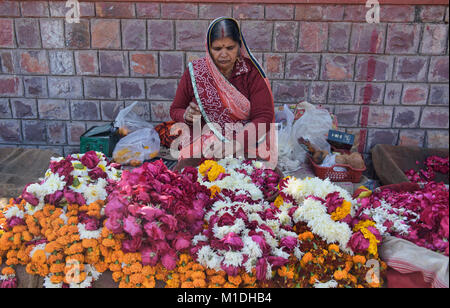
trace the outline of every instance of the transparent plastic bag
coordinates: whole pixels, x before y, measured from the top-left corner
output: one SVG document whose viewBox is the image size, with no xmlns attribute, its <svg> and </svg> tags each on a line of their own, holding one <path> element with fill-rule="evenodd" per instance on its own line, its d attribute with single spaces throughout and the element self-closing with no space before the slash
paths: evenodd
<svg viewBox="0 0 450 308">
<path fill-rule="evenodd" d="M 145 160 L 149 160 L 157 156 L 160 150 L 160 139 L 158 134 L 154 128 L 143 128 L 135 131 L 119 140 L 113 152 L 113 159 L 114 161 L 123 165 L 141 165 Z"/>
<path fill-rule="evenodd" d="M 326 151 L 329 153 L 331 152 L 331 147 L 327 140 L 328 133 L 330 129 L 332 129 L 333 122 L 330 113 L 325 109 L 314 108 L 312 109 L 306 110 L 304 114 L 294 123 L 292 135 L 294 139 L 295 148 L 298 149 L 302 148 L 299 142 L 300 137 L 307 140 L 318 149 Z"/>
<path fill-rule="evenodd" d="M 146 121 L 141 118 L 133 109 L 138 102 L 134 102 L 134 103 L 127 107 L 121 110 L 116 117 L 114 123 L 114 127 L 119 128 L 119 135 L 125 136 L 138 130 L 144 128 L 153 128 L 153 125 Z"/>
<path fill-rule="evenodd" d="M 306 151 L 295 151 L 295 147 L 293 141 L 292 134 L 292 130 L 294 122 L 294 114 L 286 104 L 282 110 L 275 113 L 275 122 L 279 125 L 278 138 L 278 154 L 279 162 L 280 169 L 284 172 L 290 173 L 298 170 L 300 167 L 306 156 Z"/>
</svg>

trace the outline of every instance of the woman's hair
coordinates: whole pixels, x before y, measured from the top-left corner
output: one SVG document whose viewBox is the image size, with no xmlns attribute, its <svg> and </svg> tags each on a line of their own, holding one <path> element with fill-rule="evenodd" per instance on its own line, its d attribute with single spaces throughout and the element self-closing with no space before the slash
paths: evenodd
<svg viewBox="0 0 450 308">
<path fill-rule="evenodd" d="M 239 46 L 241 46 L 241 41 L 240 32 L 238 27 L 234 21 L 230 19 L 223 19 L 215 24 L 211 30 L 210 36 L 210 40 L 209 44 L 211 45 L 215 40 L 220 39 L 225 37 L 229 37 L 234 41 L 239 43 Z"/>
</svg>

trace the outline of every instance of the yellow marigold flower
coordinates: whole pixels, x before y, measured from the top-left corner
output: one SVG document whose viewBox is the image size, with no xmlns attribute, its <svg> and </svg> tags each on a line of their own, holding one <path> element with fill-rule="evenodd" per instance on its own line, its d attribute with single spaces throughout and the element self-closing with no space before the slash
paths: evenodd
<svg viewBox="0 0 450 308">
<path fill-rule="evenodd" d="M 278 208 L 284 204 L 284 200 L 282 196 L 281 195 L 277 196 L 277 197 L 274 202 L 274 205 Z"/>
</svg>

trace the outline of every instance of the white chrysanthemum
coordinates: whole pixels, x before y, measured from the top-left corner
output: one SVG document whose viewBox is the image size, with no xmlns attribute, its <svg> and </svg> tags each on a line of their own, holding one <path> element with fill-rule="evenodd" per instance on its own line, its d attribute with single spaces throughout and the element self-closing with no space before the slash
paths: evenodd
<svg viewBox="0 0 450 308">
<path fill-rule="evenodd" d="M 281 257 L 285 259 L 289 259 L 290 255 L 290 254 L 284 251 L 280 248 L 276 248 L 272 250 L 273 255 L 279 257 Z"/>
<path fill-rule="evenodd" d="M 105 188 L 107 184 L 107 181 L 101 178 L 99 178 L 97 182 L 97 184 L 92 184 L 87 186 L 83 194 L 86 200 L 86 203 L 89 204 L 99 200 L 105 200 L 107 197 L 107 193 Z"/>
<path fill-rule="evenodd" d="M 197 256 L 197 260 L 201 265 L 206 266 L 211 269 L 216 269 L 214 270 L 220 271 L 221 269 L 221 265 L 223 258 L 224 257 L 220 256 L 215 252 L 213 250 L 209 245 L 205 245 L 198 251 Z"/>
<path fill-rule="evenodd" d="M 93 231 L 86 230 L 85 225 L 81 223 L 78 223 L 77 225 L 81 241 L 83 239 L 99 239 L 101 236 L 102 229 L 101 231 L 101 229 Z"/>
<path fill-rule="evenodd" d="M 24 214 L 26 214 L 21 210 L 19 209 L 17 205 L 16 205 L 9 208 L 3 214 L 6 219 L 9 219 L 13 217 L 24 218 Z"/>
<path fill-rule="evenodd" d="M 257 257 L 253 257 L 252 259 L 251 257 L 244 263 L 245 271 L 248 273 L 252 273 L 253 270 L 256 266 L 258 259 Z"/>
<path fill-rule="evenodd" d="M 242 249 L 242 253 L 249 256 L 249 258 L 257 258 L 262 257 L 263 253 L 260 247 L 260 245 L 252 240 L 251 237 L 246 236 L 243 238 L 244 248 Z"/>
<path fill-rule="evenodd" d="M 243 259 L 243 255 L 241 252 L 235 251 L 227 251 L 223 254 L 224 256 L 223 264 L 227 266 L 232 266 L 239 267 L 242 265 Z"/>
<path fill-rule="evenodd" d="M 314 288 L 335 288 L 339 285 L 338 284 L 335 280 L 331 280 L 325 283 L 322 283 L 318 282 L 313 285 Z"/>
<path fill-rule="evenodd" d="M 213 227 L 213 232 L 215 237 L 219 239 L 223 239 L 228 233 L 232 232 L 236 234 L 238 234 L 245 229 L 245 223 L 241 218 L 237 218 L 239 219 L 236 219 L 234 225 L 230 226 L 226 226 L 218 227 L 217 224 Z"/>
<path fill-rule="evenodd" d="M 208 237 L 200 233 L 200 234 L 197 235 L 193 237 L 192 241 L 192 245 L 195 246 L 200 242 L 207 241 L 208 241 Z"/>
<path fill-rule="evenodd" d="M 304 254 L 299 248 L 300 247 L 295 247 L 294 250 L 294 256 L 299 260 L 301 260 Z"/>
<path fill-rule="evenodd" d="M 44 288 L 49 289 L 51 289 L 62 288 L 63 284 L 62 282 L 56 284 L 51 282 L 51 278 L 53 275 L 53 273 L 50 273 L 49 275 L 44 278 L 44 282 L 43 284 Z"/>
</svg>

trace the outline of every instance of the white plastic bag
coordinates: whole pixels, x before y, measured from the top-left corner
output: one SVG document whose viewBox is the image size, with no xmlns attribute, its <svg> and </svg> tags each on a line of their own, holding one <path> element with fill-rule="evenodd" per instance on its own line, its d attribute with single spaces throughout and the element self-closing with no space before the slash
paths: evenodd
<svg viewBox="0 0 450 308">
<path fill-rule="evenodd" d="M 293 142 L 292 133 L 292 129 L 294 121 L 294 114 L 287 105 L 284 105 L 283 111 L 277 111 L 275 114 L 275 122 L 279 124 L 278 139 L 278 159 L 279 159 L 278 163 L 281 170 L 285 173 L 291 173 L 298 170 L 301 166 L 301 162 L 305 160 L 306 154 L 305 150 L 295 152 L 295 148 Z"/>
<path fill-rule="evenodd" d="M 158 134 L 154 128 L 143 128 L 135 131 L 119 140 L 113 152 L 113 159 L 114 161 L 123 165 L 140 165 L 146 160 L 150 160 L 158 155 L 160 148 L 160 139 Z"/>
<path fill-rule="evenodd" d="M 315 108 L 313 109 L 309 109 L 305 111 L 304 115 L 295 122 L 292 129 L 292 135 L 294 139 L 295 148 L 299 151 L 301 147 L 302 148 L 298 142 L 300 138 L 310 141 L 312 145 L 321 150 L 324 150 L 330 153 L 331 151 L 331 147 L 327 140 L 328 133 L 331 128 L 332 130 L 332 119 L 330 113 L 325 109 L 321 109 Z"/>
<path fill-rule="evenodd" d="M 126 131 L 125 135 L 136 131 L 143 128 L 153 128 L 152 124 L 144 120 L 137 114 L 133 110 L 137 103 L 137 101 L 129 106 L 121 110 L 116 117 L 114 123 L 114 127 L 122 129 Z"/>
</svg>

